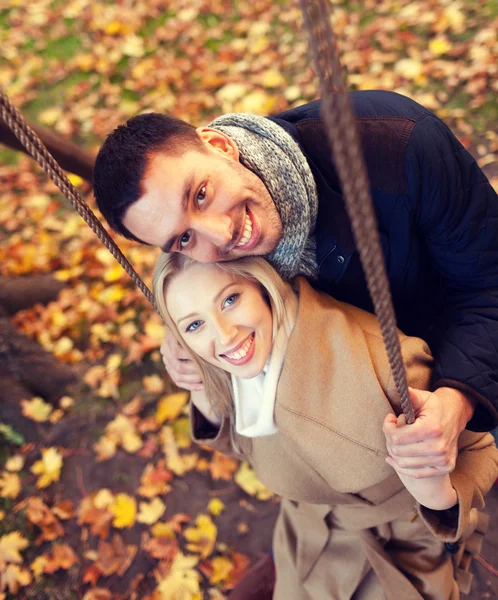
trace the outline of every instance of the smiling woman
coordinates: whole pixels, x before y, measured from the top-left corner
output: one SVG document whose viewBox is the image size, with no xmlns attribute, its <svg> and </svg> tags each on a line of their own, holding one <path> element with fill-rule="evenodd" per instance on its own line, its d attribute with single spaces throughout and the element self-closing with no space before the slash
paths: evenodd
<svg viewBox="0 0 498 600">
<path fill-rule="evenodd" d="M 383 429 L 400 413 L 399 401 L 375 316 L 316 291 L 303 278 L 296 278 L 292 285 L 284 282 L 264 259 L 255 257 L 205 266 L 179 254 L 160 255 L 154 273 L 154 294 L 165 322 L 202 371 L 205 390 L 191 394 L 191 433 L 196 442 L 249 461 L 262 483 L 283 498 L 274 538 L 274 554 L 277 575 L 274 600 L 321 598 L 376 600 L 387 597 L 439 600 L 456 600 L 458 593 L 452 559 L 442 542 L 458 540 L 471 520 L 472 507 L 489 490 L 498 472 L 498 452 L 490 435 L 465 431 L 459 439 L 460 451 L 454 473 L 418 479 L 416 470 L 398 470 L 388 457 Z M 429 389 L 432 358 L 424 341 L 398 333 L 409 384 L 419 390 Z M 420 518 L 414 520 L 414 499 Z"/>
</svg>

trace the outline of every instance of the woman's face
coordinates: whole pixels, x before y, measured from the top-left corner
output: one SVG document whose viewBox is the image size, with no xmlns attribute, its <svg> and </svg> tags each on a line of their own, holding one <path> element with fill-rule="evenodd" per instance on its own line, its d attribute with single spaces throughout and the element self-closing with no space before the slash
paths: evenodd
<svg viewBox="0 0 498 600">
<path fill-rule="evenodd" d="M 168 310 L 185 342 L 193 352 L 211 364 L 242 378 L 253 378 L 261 372 L 269 356 L 272 343 L 272 316 L 270 308 L 264 298 L 258 284 L 246 279 L 229 273 L 214 264 L 195 264 L 175 276 L 168 286 L 165 299 Z"/>
</svg>

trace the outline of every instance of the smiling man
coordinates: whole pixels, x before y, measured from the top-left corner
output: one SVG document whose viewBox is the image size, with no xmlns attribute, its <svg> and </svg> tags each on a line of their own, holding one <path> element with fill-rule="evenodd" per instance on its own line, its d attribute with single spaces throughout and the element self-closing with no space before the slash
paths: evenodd
<svg viewBox="0 0 498 600">
<path fill-rule="evenodd" d="M 113 228 L 127 237 L 162 248 L 165 252 L 181 252 L 201 262 L 215 262 L 250 255 L 264 255 L 285 279 L 304 274 L 314 285 L 339 299 L 366 309 L 372 308 L 327 141 L 318 100 L 269 118 L 242 114 L 223 115 L 205 127 L 196 128 L 175 118 L 152 113 L 134 117 L 111 133 L 98 153 L 94 173 L 94 188 L 98 206 Z M 426 477 L 453 470 L 458 436 L 463 429 L 490 430 L 498 423 L 498 266 L 498 200 L 491 185 L 468 152 L 442 122 L 429 111 L 408 98 L 387 91 L 352 92 L 351 96 L 361 137 L 398 324 L 405 333 L 427 339 L 435 356 L 433 392 L 424 396 L 424 407 L 415 425 L 400 431 L 388 431 L 390 453 L 402 468 L 426 466 Z M 190 390 L 202 386 L 198 375 L 172 338 L 161 348 L 167 368 L 175 383 Z"/>
</svg>

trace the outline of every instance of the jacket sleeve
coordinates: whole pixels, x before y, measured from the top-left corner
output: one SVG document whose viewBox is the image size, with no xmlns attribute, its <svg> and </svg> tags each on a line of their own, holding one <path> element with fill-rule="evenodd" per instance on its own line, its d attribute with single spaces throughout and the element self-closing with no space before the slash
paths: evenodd
<svg viewBox="0 0 498 600">
<path fill-rule="evenodd" d="M 477 408 L 467 428 L 476 431 L 488 431 L 498 425 L 498 285 L 498 198 L 485 176 L 474 160 L 445 125 L 434 116 L 430 115 L 421 120 L 414 128 L 407 148 L 406 171 L 410 202 L 419 230 L 438 269 L 444 278 L 447 292 L 442 327 L 441 345 L 438 349 L 432 380 L 432 389 L 444 386 L 456 388 L 477 401 Z"/>
<path fill-rule="evenodd" d="M 484 507 L 484 498 L 498 476 L 498 452 L 491 434 L 487 433 L 476 433 L 465 430 L 461 435 L 459 441 L 459 451 L 455 469 L 450 476 L 451 483 L 457 494 L 458 502 L 456 506 L 446 511 L 435 511 L 422 506 L 418 506 L 419 514 L 432 533 L 439 539 L 446 542 L 453 542 L 459 540 L 470 522 L 470 512 L 472 508 L 480 509 Z"/>
<path fill-rule="evenodd" d="M 220 425 L 214 425 L 210 423 L 194 405 L 190 402 L 189 410 L 190 412 L 190 431 L 192 440 L 200 445 L 203 445 L 221 453 L 232 456 L 241 460 L 245 458 L 243 454 L 239 453 L 233 444 L 231 432 L 231 420 L 227 417 L 223 417 Z"/>
</svg>

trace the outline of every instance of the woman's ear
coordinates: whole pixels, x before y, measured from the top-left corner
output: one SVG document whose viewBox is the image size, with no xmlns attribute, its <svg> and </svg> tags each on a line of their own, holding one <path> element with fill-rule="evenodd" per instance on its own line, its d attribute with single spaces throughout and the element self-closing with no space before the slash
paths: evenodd
<svg viewBox="0 0 498 600">
<path fill-rule="evenodd" d="M 237 146 L 231 138 L 219 131 L 206 127 L 198 127 L 196 130 L 196 134 L 204 145 L 209 149 L 222 154 L 239 162 L 239 151 Z"/>
</svg>

